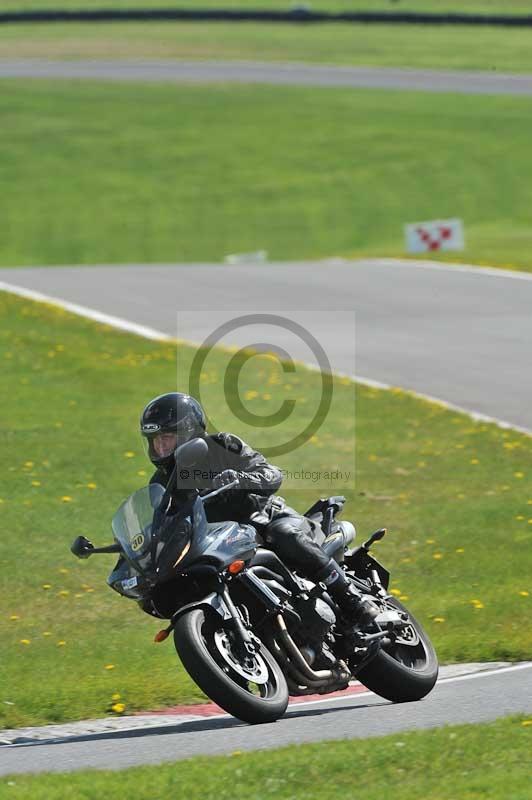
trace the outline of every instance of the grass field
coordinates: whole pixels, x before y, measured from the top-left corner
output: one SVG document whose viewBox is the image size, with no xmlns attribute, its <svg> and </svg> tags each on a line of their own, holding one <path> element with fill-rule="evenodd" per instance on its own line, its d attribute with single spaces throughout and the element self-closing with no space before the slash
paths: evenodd
<svg viewBox="0 0 532 800">
<path fill-rule="evenodd" d="M 532 732 L 532 721 L 517 717 L 477 726 L 456 726 L 430 731 L 398 734 L 377 739 L 342 741 L 291 747 L 259 753 L 236 753 L 223 757 L 198 758 L 160 766 L 135 768 L 119 772 L 89 770 L 67 774 L 17 775 L 0 780 L 5 792 L 4 796 L 13 800 L 62 800 L 67 796 L 73 800 L 95 800 L 103 795 L 113 800 L 132 794 L 140 800 L 177 795 L 196 800 L 329 800 L 333 797 L 347 797 L 351 800 L 380 800 L 392 791 L 394 800 L 508 800 L 530 800 L 530 755 Z"/>
<path fill-rule="evenodd" d="M 467 249 L 453 257 L 464 261 L 530 269 L 532 247 L 530 138 L 532 107 L 526 99 L 406 93 L 235 86 L 207 87 L 82 83 L 31 81 L 3 81 L 0 94 L 0 112 L 3 122 L 4 146 L 0 155 L 0 181 L 5 188 L 0 201 L 0 265 L 10 265 L 221 260 L 228 253 L 266 249 L 273 260 L 333 256 L 403 256 L 403 223 L 458 216 L 465 222 Z"/>
<path fill-rule="evenodd" d="M 4 598 L 1 617 L 0 727 L 102 716 L 119 700 L 128 712 L 200 699 L 200 692 L 178 667 L 171 642 L 157 646 L 151 641 L 160 624 L 107 588 L 104 581 L 114 562 L 111 556 L 95 557 L 88 562 L 76 561 L 69 551 L 70 543 L 80 532 L 99 544 L 110 541 L 110 518 L 123 498 L 146 482 L 149 474 L 136 429 L 139 411 L 153 395 L 172 388 L 175 378 L 175 348 L 112 331 L 54 308 L 0 294 L 2 381 L 7 388 L 0 431 L 4 470 L 0 502 L 2 533 L 0 556 Z M 392 571 L 393 589 L 427 626 L 442 662 L 531 658 L 532 652 L 531 606 L 532 600 L 532 449 L 528 438 L 491 426 L 481 425 L 400 392 L 357 388 L 357 481 L 349 496 L 346 517 L 355 519 L 360 537 L 385 524 L 391 531 L 375 552 Z M 337 379 L 329 431 L 321 433 L 303 456 L 297 451 L 276 461 L 286 469 L 350 469 L 354 452 L 346 443 L 353 426 L 353 387 L 349 380 Z M 268 359 L 261 357 L 242 372 L 241 395 L 248 391 L 252 410 L 262 414 L 278 408 L 285 388 Z M 219 427 L 233 429 L 219 385 L 230 354 L 218 351 L 203 378 L 203 398 L 208 412 L 220 408 Z M 283 495 L 301 511 L 324 491 L 310 483 L 292 481 L 283 485 Z M 301 368 L 291 381 L 291 393 L 311 404 L 319 389 L 319 375 Z M 306 412 L 304 403 L 287 425 L 296 427 Z M 190 363 L 192 349 L 180 348 L 182 364 Z M 240 427 L 236 432 L 254 443 L 258 441 Z"/>
<path fill-rule="evenodd" d="M 530 4 L 527 0 L 400 0 L 327 0 L 312 0 L 312 2 L 299 4 L 307 6 L 313 10 L 336 11 L 414 11 L 438 13 L 455 12 L 490 14 L 530 14 Z M 287 10 L 299 3 L 288 0 L 199 0 L 134 0 L 4 0 L 1 10 L 26 10 L 54 8 L 69 9 L 114 8 L 184 8 L 269 9 Z"/>
<path fill-rule="evenodd" d="M 251 59 L 326 63 L 339 65 L 388 66 L 441 69 L 484 70 L 503 72 L 532 72 L 532 29 L 459 26 L 372 25 L 315 25 L 309 26 L 241 23 L 130 23 L 100 24 L 0 25 L 0 57 L 112 58 Z"/>
</svg>

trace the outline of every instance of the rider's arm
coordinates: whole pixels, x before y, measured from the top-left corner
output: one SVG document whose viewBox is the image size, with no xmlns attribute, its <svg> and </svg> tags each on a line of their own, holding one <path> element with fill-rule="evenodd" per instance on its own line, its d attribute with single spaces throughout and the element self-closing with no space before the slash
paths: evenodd
<svg viewBox="0 0 532 800">
<path fill-rule="evenodd" d="M 262 454 L 254 450 L 237 436 L 229 433 L 221 433 L 214 437 L 228 452 L 228 467 L 238 473 L 240 488 L 253 494 L 268 496 L 275 493 L 279 488 L 282 482 L 282 473 L 279 468 L 269 463 Z"/>
</svg>

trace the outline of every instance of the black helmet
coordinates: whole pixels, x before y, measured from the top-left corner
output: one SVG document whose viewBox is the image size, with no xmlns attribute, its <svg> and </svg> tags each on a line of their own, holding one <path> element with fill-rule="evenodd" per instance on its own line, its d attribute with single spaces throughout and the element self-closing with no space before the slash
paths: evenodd
<svg viewBox="0 0 532 800">
<path fill-rule="evenodd" d="M 205 435 L 206 417 L 200 404 L 192 396 L 181 393 L 173 392 L 161 395 L 150 401 L 143 411 L 140 420 L 140 428 L 149 458 L 156 467 L 169 467 L 173 465 L 173 455 L 176 448 L 191 439 Z"/>
</svg>

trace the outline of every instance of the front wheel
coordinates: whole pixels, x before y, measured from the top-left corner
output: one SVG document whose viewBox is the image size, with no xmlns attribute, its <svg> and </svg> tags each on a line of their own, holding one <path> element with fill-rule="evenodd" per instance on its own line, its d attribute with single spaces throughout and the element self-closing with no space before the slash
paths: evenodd
<svg viewBox="0 0 532 800">
<path fill-rule="evenodd" d="M 430 692 L 436 683 L 438 675 L 438 660 L 433 646 L 427 634 L 421 625 L 409 611 L 395 598 L 387 598 L 386 605 L 392 609 L 408 614 L 408 625 L 401 631 L 401 635 L 388 648 L 382 648 L 371 662 L 356 674 L 357 679 L 368 688 L 380 696 L 393 702 L 406 702 L 420 700 Z"/>
<path fill-rule="evenodd" d="M 178 618 L 174 630 L 174 641 L 177 652 L 186 670 L 199 687 L 215 702 L 235 717 L 252 724 L 272 722 L 284 715 L 288 702 L 288 690 L 285 678 L 278 664 L 263 644 L 254 655 L 237 655 L 230 633 L 225 630 L 221 622 L 200 608 L 195 608 Z"/>
</svg>

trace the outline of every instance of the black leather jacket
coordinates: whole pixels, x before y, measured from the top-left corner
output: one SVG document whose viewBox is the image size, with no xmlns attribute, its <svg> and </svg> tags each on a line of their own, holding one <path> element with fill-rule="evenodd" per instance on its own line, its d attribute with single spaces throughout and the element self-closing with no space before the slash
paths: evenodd
<svg viewBox="0 0 532 800">
<path fill-rule="evenodd" d="M 192 485 L 201 491 L 211 488 L 214 477 L 225 470 L 233 470 L 238 473 L 241 489 L 230 491 L 206 504 L 205 508 L 209 522 L 216 522 L 230 519 L 239 522 L 248 521 L 253 514 L 263 510 L 268 503 L 269 498 L 279 489 L 282 481 L 282 473 L 278 468 L 268 463 L 263 455 L 246 444 L 238 437 L 230 433 L 220 433 L 213 435 L 208 435 L 204 438 L 208 446 L 208 454 L 203 462 L 183 472 L 182 479 L 178 473 L 177 490 L 174 494 L 175 501 L 179 503 L 187 497 Z M 166 487 L 172 470 L 157 469 L 149 483 L 158 483 Z"/>
</svg>

